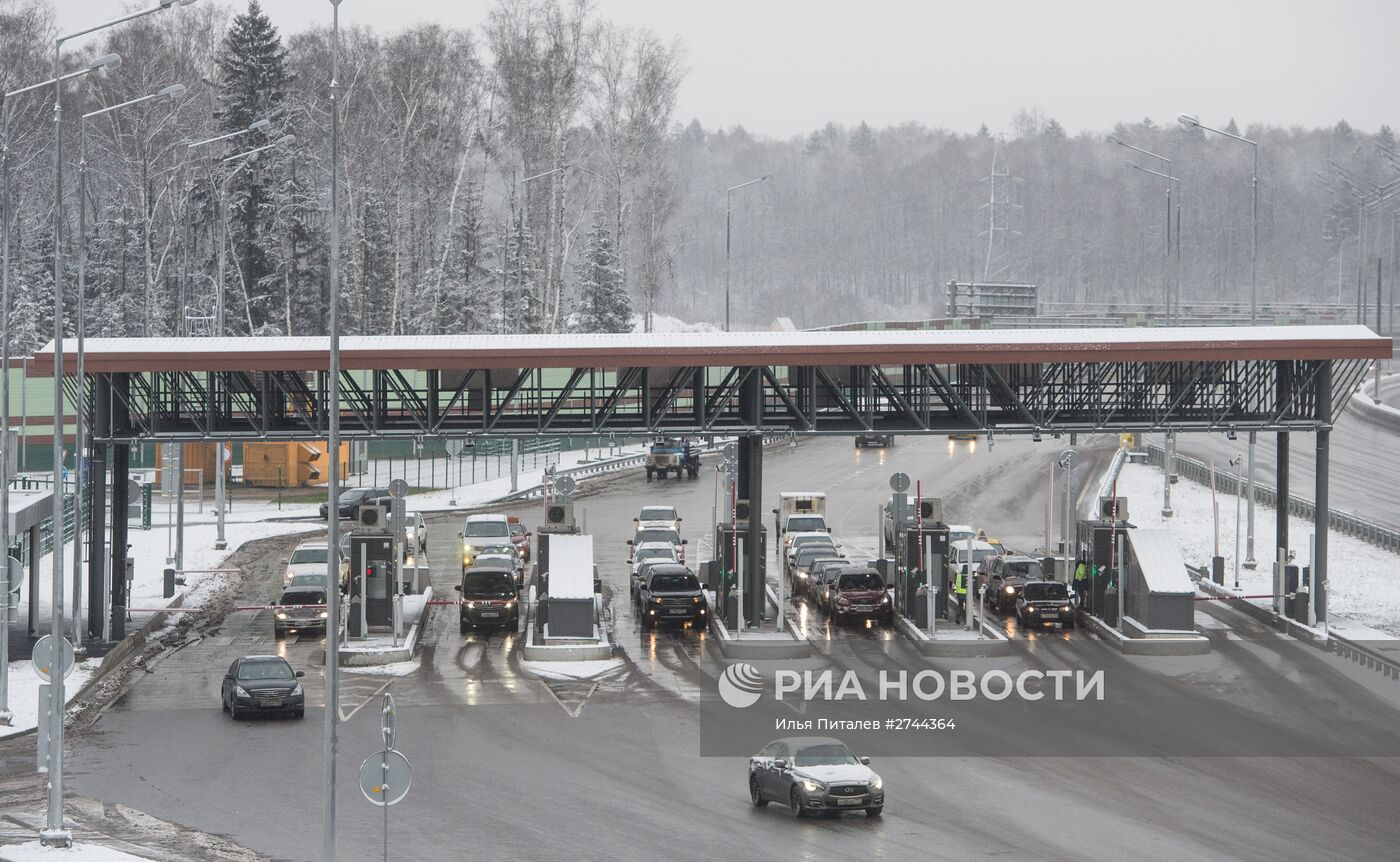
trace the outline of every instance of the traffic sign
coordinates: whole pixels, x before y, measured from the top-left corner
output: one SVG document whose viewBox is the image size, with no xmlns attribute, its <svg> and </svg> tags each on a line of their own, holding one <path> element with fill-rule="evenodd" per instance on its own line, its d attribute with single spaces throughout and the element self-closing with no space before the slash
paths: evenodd
<svg viewBox="0 0 1400 862">
<path fill-rule="evenodd" d="M 445 442 L 445 446 L 447 454 L 452 457 L 458 457 L 465 448 L 464 442 L 459 438 L 447 438 Z"/>
<path fill-rule="evenodd" d="M 890 488 L 897 493 L 904 493 L 910 487 L 911 481 L 908 475 L 902 472 L 896 472 L 890 477 L 889 484 Z"/>
<path fill-rule="evenodd" d="M 35 642 L 32 652 L 32 663 L 35 674 L 44 682 L 49 682 L 51 678 L 50 672 L 55 661 L 55 652 L 61 653 L 62 675 L 66 679 L 73 670 L 75 657 L 73 645 L 65 638 L 59 638 L 58 643 L 62 645 L 56 649 L 54 640 L 51 635 L 45 635 Z"/>
<path fill-rule="evenodd" d="M 409 488 L 408 484 L 403 478 L 396 478 L 389 483 L 388 490 L 390 497 L 397 499 L 403 499 L 407 495 Z"/>
<path fill-rule="evenodd" d="M 576 487 L 576 481 L 571 476 L 565 475 L 555 477 L 553 481 L 554 491 L 558 496 L 567 497 L 572 494 Z"/>
<path fill-rule="evenodd" d="M 392 750 L 394 746 L 395 732 L 395 718 L 396 712 L 392 694 L 387 692 L 383 695 L 381 721 L 381 731 L 383 736 L 385 749 Z"/>
<path fill-rule="evenodd" d="M 396 804 L 405 797 L 411 785 L 411 767 L 406 758 L 400 753 L 390 748 L 367 757 L 359 769 L 359 782 L 362 793 L 369 802 L 378 807 L 386 807 Z"/>
</svg>

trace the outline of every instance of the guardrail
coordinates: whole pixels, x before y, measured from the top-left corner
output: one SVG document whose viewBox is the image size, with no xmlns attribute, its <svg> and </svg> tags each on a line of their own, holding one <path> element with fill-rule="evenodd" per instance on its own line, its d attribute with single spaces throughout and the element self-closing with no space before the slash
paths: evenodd
<svg viewBox="0 0 1400 862">
<path fill-rule="evenodd" d="M 1342 511 L 1331 509 L 1329 513 L 1329 529 L 1347 535 L 1355 537 L 1388 551 L 1400 553 L 1400 530 Z M 1210 487 L 1210 466 L 1204 462 L 1178 454 L 1173 459 L 1178 474 L 1205 486 Z M 1290 494 L 1287 501 L 1287 510 L 1290 514 L 1307 519 L 1315 519 L 1316 512 L 1313 501 Z M 1274 487 L 1255 481 L 1255 502 L 1278 508 L 1278 497 Z M 1215 476 L 1216 488 L 1232 495 L 1243 493 L 1236 485 L 1236 476 L 1217 470 Z M 1161 467 L 1163 463 L 1163 452 L 1160 446 L 1148 445 L 1148 463 Z M 1242 476 L 1239 484 L 1243 485 L 1247 482 Z"/>
<path fill-rule="evenodd" d="M 588 477 L 644 465 L 647 452 L 635 455 L 603 460 L 554 472 L 554 477 L 567 476 L 575 478 Z M 521 490 L 493 501 L 497 503 L 542 498 L 545 486 L 541 483 Z M 778 440 L 795 439 L 795 434 L 789 433 L 764 435 L 763 440 L 765 445 Z M 723 444 L 718 441 L 715 447 L 696 450 L 701 454 L 714 454 L 720 452 Z"/>
<path fill-rule="evenodd" d="M 1332 634 L 1330 640 L 1336 653 L 1341 656 L 1361 664 L 1364 668 L 1382 673 L 1386 678 L 1400 680 L 1400 661 L 1385 655 L 1363 644 Z"/>
</svg>

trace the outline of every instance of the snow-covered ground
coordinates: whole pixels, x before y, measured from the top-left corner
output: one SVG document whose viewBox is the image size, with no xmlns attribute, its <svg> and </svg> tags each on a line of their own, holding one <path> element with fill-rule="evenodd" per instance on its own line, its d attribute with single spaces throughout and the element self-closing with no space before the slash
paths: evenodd
<svg viewBox="0 0 1400 862">
<path fill-rule="evenodd" d="M 32 661 L 19 661 L 10 663 L 8 703 L 12 718 L 10 726 L 0 726 L 0 739 L 33 729 L 37 725 L 39 688 L 41 681 L 34 672 Z M 65 701 L 69 703 L 100 665 L 100 660 L 90 659 L 76 663 L 72 672 L 65 680 Z"/>
<path fill-rule="evenodd" d="M 139 857 L 107 847 L 88 843 L 75 843 L 71 848 L 60 848 L 44 847 L 37 840 L 26 843 L 0 846 L 0 862 L 130 862 L 141 862 L 146 857 Z"/>
<path fill-rule="evenodd" d="M 1400 636 L 1400 556 L 1346 535 L 1330 533 L 1328 558 L 1329 612 L 1375 628 L 1394 636 Z M 1215 542 L 1210 489 L 1184 479 L 1172 486 L 1173 518 L 1162 518 L 1162 473 L 1158 468 L 1127 463 L 1119 476 L 1116 494 L 1127 498 L 1132 523 L 1139 527 L 1168 529 L 1173 533 L 1187 565 L 1208 567 Z M 1255 520 L 1257 569 L 1239 568 L 1239 584 L 1245 595 L 1267 595 L 1273 592 L 1270 544 L 1273 540 L 1275 509 L 1257 502 Z M 1219 493 L 1220 554 L 1225 558 L 1225 585 L 1234 585 L 1235 496 Z M 1308 520 L 1291 516 L 1289 529 L 1299 565 L 1307 565 L 1312 525 Z M 1240 548 L 1243 556 L 1247 532 L 1248 506 L 1240 503 Z"/>
</svg>

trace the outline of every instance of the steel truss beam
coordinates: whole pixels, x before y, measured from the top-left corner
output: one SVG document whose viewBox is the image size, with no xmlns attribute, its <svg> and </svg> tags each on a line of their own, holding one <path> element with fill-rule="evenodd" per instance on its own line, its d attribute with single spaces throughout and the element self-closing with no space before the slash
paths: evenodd
<svg viewBox="0 0 1400 862">
<path fill-rule="evenodd" d="M 755 433 L 848 434 L 871 431 L 900 434 L 972 432 L 1049 433 L 1104 431 L 1270 431 L 1315 430 L 1341 411 L 1345 397 L 1370 364 L 1364 360 L 1262 360 L 1209 361 L 994 365 L 708 366 L 476 370 L 447 372 L 392 369 L 342 373 L 341 428 L 348 438 L 448 435 L 553 436 L 607 433 Z M 316 439 L 324 436 L 328 414 L 326 373 L 291 371 L 144 372 L 91 375 L 89 387 L 110 385 L 123 409 L 99 442 L 131 442 L 143 439 Z M 1334 384 L 1328 405 L 1319 404 L 1318 381 L 1329 363 Z M 758 387 L 758 410 L 740 409 L 739 393 L 746 384 Z M 1279 387 L 1282 375 L 1295 384 Z"/>
</svg>

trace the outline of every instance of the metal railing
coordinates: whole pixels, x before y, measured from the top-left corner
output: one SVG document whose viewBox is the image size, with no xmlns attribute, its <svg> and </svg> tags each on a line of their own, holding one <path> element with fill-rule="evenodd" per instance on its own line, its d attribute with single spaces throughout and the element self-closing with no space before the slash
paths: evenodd
<svg viewBox="0 0 1400 862">
<path fill-rule="evenodd" d="M 1388 551 L 1400 553 L 1400 530 L 1343 511 L 1329 509 L 1329 530 L 1355 537 Z M 1201 461 L 1178 454 L 1173 459 L 1178 474 L 1205 486 L 1210 487 L 1210 466 Z M 1311 520 L 1316 514 L 1313 501 L 1290 494 L 1286 505 L 1289 514 Z M 1275 488 L 1256 481 L 1255 488 L 1255 502 L 1278 508 L 1277 494 Z M 1217 470 L 1215 475 L 1216 489 L 1234 495 L 1242 492 L 1236 488 L 1236 478 L 1233 474 Z M 1147 448 L 1150 464 L 1161 467 L 1164 460 L 1161 447 L 1150 444 Z"/>
</svg>

